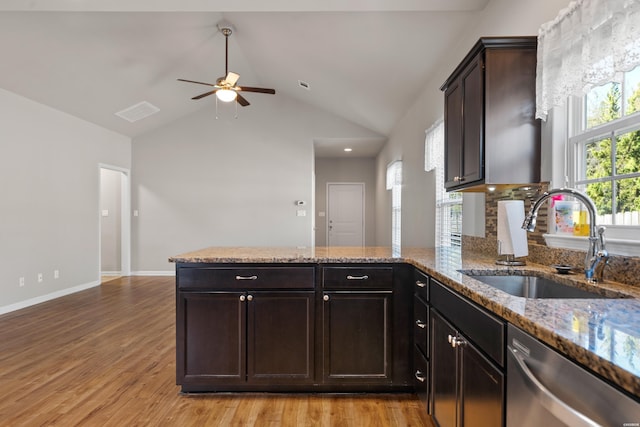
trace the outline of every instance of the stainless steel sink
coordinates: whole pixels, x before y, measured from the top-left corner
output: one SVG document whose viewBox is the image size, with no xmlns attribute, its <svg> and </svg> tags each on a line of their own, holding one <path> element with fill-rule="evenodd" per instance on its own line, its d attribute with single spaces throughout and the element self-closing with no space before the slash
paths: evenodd
<svg viewBox="0 0 640 427">
<path fill-rule="evenodd" d="M 571 298 L 616 298 L 588 291 L 560 283 L 546 278 L 529 275 L 473 275 L 469 274 L 468 276 L 517 297 L 548 299 Z"/>
</svg>

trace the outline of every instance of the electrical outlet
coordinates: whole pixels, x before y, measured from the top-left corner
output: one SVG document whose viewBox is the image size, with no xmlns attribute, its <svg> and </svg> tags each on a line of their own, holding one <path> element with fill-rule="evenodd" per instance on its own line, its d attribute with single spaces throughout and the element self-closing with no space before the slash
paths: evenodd
<svg viewBox="0 0 640 427">
<path fill-rule="evenodd" d="M 25 279 L 24 277 L 20 277 L 19 280 L 19 286 L 22 287 L 25 285 Z"/>
<path fill-rule="evenodd" d="M 54 270 L 54 279 L 59 279 L 59 270 L 55 269 L 57 270 Z"/>
<path fill-rule="evenodd" d="M 43 281 L 43 275 L 42 273 L 38 273 L 37 279 L 38 283 L 42 283 Z"/>
</svg>

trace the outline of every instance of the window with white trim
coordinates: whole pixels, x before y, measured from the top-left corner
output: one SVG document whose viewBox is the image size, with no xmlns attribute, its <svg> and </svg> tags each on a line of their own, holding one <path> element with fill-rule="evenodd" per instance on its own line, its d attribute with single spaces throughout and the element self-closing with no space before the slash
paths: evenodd
<svg viewBox="0 0 640 427">
<path fill-rule="evenodd" d="M 393 253 L 399 252 L 401 247 L 401 204 L 402 182 L 402 160 L 397 160 L 387 165 L 386 184 L 386 189 L 392 191 L 392 208 L 391 229 L 392 233 L 391 244 Z"/>
<path fill-rule="evenodd" d="M 577 0 L 571 2 L 556 18 L 542 25 L 538 33 L 538 55 L 536 79 L 536 117 L 545 120 L 549 111 L 559 117 L 567 111 L 566 139 L 554 131 L 554 157 L 560 145 L 565 146 L 565 166 L 562 172 L 554 169 L 553 182 L 581 189 L 595 201 L 598 216 L 596 223 L 606 225 L 607 249 L 613 254 L 639 256 L 640 252 L 640 225 L 636 219 L 640 210 L 640 107 L 640 2 L 623 0 Z M 586 249 L 586 237 L 564 236 L 560 235 L 544 235 L 557 241 L 553 246 Z M 551 122 L 551 128 L 560 131 L 561 125 Z"/>
<path fill-rule="evenodd" d="M 462 194 L 454 192 L 446 192 L 444 184 L 445 183 L 444 172 L 444 124 L 443 119 L 439 119 L 426 131 L 425 148 L 425 171 L 435 171 L 435 197 L 436 201 L 435 224 L 435 246 L 440 248 L 445 247 L 461 247 L 462 225 Z"/>
<path fill-rule="evenodd" d="M 619 82 L 612 82 L 592 88 L 583 98 L 580 107 L 570 115 L 572 125 L 571 136 L 569 140 L 574 162 L 573 185 L 586 192 L 596 205 L 598 216 L 597 224 L 632 226 L 640 226 L 640 66 L 623 75 Z"/>
</svg>

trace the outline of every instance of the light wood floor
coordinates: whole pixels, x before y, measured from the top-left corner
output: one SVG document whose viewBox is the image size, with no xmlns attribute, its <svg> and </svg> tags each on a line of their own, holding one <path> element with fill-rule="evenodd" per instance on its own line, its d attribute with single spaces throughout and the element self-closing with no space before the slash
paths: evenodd
<svg viewBox="0 0 640 427">
<path fill-rule="evenodd" d="M 175 382 L 175 299 L 173 278 L 125 278 L 107 282 L 101 286 L 35 306 L 0 316 L 0 425 L 19 426 L 317 426 L 433 426 L 415 396 L 409 395 L 223 394 L 182 396 Z"/>
</svg>

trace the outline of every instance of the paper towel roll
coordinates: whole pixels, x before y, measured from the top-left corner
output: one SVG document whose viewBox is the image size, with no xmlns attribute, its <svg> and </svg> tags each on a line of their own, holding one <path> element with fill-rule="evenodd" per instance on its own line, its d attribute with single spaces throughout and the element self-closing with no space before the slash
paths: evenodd
<svg viewBox="0 0 640 427">
<path fill-rule="evenodd" d="M 527 231 L 521 228 L 525 217 L 524 206 L 523 200 L 505 200 L 503 201 L 498 201 L 497 224 L 497 229 L 498 251 L 499 255 L 511 254 L 515 257 L 522 257 L 528 255 Z"/>
</svg>

